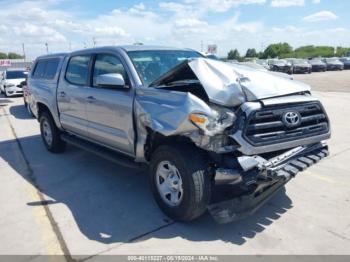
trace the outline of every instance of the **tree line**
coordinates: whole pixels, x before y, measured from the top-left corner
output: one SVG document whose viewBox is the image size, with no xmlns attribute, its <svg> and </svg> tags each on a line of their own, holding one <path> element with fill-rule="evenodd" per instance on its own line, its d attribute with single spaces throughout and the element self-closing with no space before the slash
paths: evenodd
<svg viewBox="0 0 350 262">
<path fill-rule="evenodd" d="M 241 56 L 238 50 L 234 49 L 229 51 L 227 57 L 228 60 L 235 60 L 242 61 L 247 58 L 257 58 L 261 59 L 278 58 L 301 58 L 326 57 L 333 57 L 335 56 L 340 57 L 350 55 L 350 48 L 339 47 L 335 48 L 330 46 L 315 46 L 313 45 L 303 46 L 295 49 L 287 43 L 278 43 L 276 44 L 271 44 L 262 52 L 258 52 L 253 48 L 249 48 L 246 52 L 245 56 Z"/>
<path fill-rule="evenodd" d="M 6 53 L 0 52 L 0 59 L 22 59 L 25 57 L 21 55 L 13 52 Z"/>
</svg>

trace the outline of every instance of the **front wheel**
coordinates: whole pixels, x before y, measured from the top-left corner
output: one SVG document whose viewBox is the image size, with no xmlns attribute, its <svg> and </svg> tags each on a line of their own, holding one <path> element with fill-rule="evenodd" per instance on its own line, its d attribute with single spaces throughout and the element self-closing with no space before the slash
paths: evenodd
<svg viewBox="0 0 350 262">
<path fill-rule="evenodd" d="M 59 153 L 64 151 L 65 149 L 66 143 L 60 139 L 60 131 L 56 126 L 52 117 L 48 112 L 43 112 L 40 118 L 40 128 L 42 139 L 48 151 L 55 153 Z"/>
<path fill-rule="evenodd" d="M 211 196 L 211 180 L 208 173 L 208 166 L 205 160 L 205 156 L 196 148 L 189 145 L 161 145 L 152 155 L 150 167 L 150 179 L 152 191 L 157 203 L 163 212 L 171 218 L 178 221 L 191 221 L 200 216 L 205 212 Z"/>
</svg>

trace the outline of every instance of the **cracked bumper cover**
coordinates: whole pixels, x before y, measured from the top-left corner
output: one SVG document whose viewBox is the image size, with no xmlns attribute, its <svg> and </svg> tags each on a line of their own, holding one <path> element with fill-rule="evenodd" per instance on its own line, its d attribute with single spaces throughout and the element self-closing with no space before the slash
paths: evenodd
<svg viewBox="0 0 350 262">
<path fill-rule="evenodd" d="M 261 161 L 262 158 L 258 158 L 260 163 L 242 174 L 242 178 L 247 183 L 256 185 L 256 189 L 253 191 L 233 199 L 211 204 L 207 208 L 217 223 L 222 224 L 239 220 L 253 214 L 255 212 L 262 206 L 281 188 L 295 176 L 299 172 L 303 171 L 327 156 L 329 155 L 328 147 L 325 143 L 321 142 L 313 145 L 298 147 L 270 160 Z"/>
</svg>

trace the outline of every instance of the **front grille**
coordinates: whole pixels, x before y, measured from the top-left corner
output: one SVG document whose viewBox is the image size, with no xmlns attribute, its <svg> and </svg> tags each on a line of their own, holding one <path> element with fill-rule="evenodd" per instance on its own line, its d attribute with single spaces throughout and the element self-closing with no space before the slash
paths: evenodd
<svg viewBox="0 0 350 262">
<path fill-rule="evenodd" d="M 291 141 L 327 133 L 329 130 L 329 122 L 327 116 L 320 103 L 316 102 L 317 103 L 310 103 L 294 106 L 284 106 L 264 108 L 264 109 L 251 113 L 248 119 L 245 127 L 243 133 L 244 138 L 251 144 L 255 146 L 261 146 Z M 282 119 L 284 114 L 291 111 L 298 112 L 301 117 L 301 124 L 292 128 L 286 126 Z"/>
</svg>

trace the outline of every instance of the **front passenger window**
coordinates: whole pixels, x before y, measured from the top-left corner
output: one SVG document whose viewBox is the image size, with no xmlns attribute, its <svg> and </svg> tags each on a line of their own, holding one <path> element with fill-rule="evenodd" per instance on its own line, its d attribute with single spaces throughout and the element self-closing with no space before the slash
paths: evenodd
<svg viewBox="0 0 350 262">
<path fill-rule="evenodd" d="M 95 62 L 93 72 L 93 86 L 95 87 L 97 86 L 96 81 L 98 76 L 105 74 L 114 73 L 121 74 L 123 77 L 126 83 L 127 83 L 127 75 L 123 65 L 119 59 L 115 56 L 107 54 L 97 54 Z"/>
</svg>

